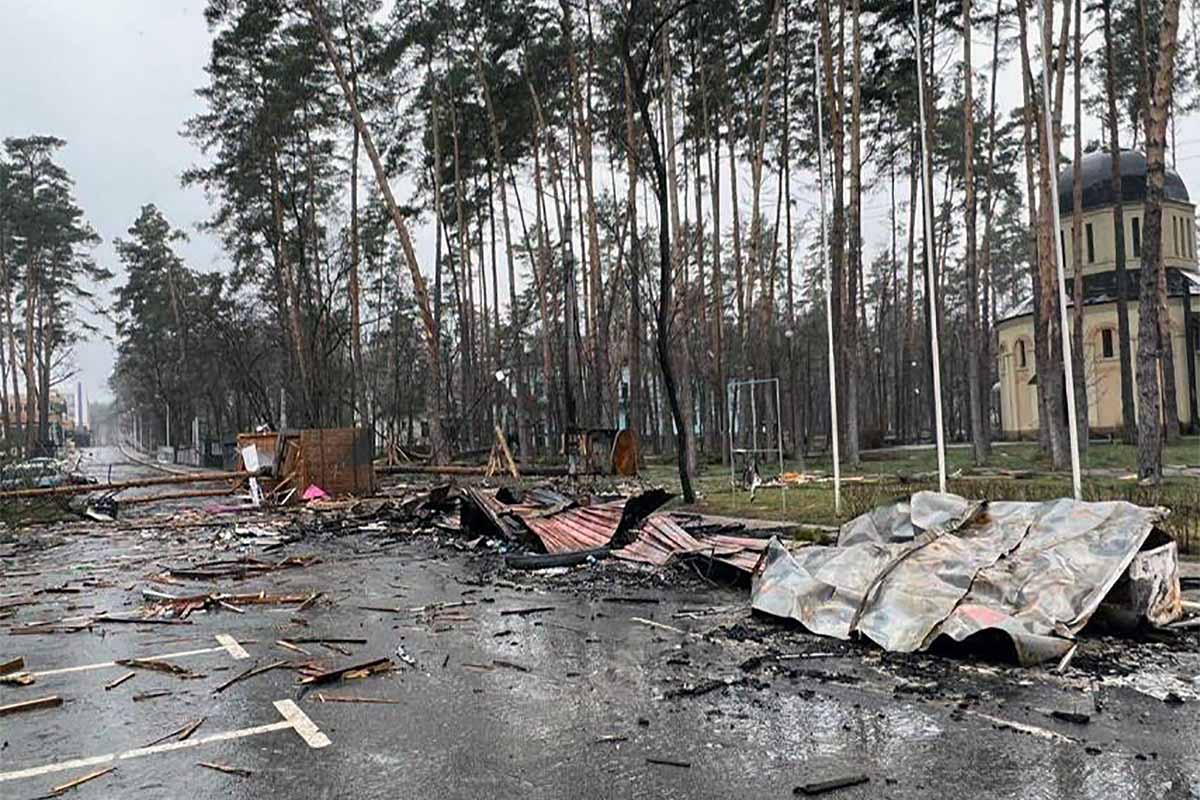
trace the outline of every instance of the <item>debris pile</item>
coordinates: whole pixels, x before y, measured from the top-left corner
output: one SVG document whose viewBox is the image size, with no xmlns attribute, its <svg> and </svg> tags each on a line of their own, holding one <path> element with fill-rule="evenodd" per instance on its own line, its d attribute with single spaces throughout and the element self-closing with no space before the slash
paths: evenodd
<svg viewBox="0 0 1200 800">
<path fill-rule="evenodd" d="M 657 511 L 672 495 L 658 488 L 612 498 L 572 497 L 550 487 L 541 486 L 519 493 L 509 489 L 464 489 L 461 516 L 464 530 L 486 529 L 510 541 L 538 546 L 546 553 L 509 557 L 508 566 L 530 569 L 565 566 L 607 556 L 661 567 L 686 557 L 699 557 L 721 563 L 747 574 L 753 571 L 772 536 L 786 535 L 793 529 L 786 524 L 689 513 Z"/>
<path fill-rule="evenodd" d="M 773 540 L 753 581 L 751 602 L 756 611 L 797 620 L 813 633 L 845 640 L 860 635 L 893 652 L 924 651 L 940 640 L 993 648 L 999 645 L 1024 666 L 1072 656 L 1077 635 L 1100 610 L 1107 621 L 1164 626 L 1182 615 L 1176 544 L 1156 526 L 1169 513 L 1163 508 L 1142 508 L 1126 502 L 1080 502 L 1066 499 L 1044 502 L 973 502 L 954 495 L 921 492 L 902 502 L 878 508 L 843 525 L 836 547 L 813 546 L 794 553 Z"/>
</svg>

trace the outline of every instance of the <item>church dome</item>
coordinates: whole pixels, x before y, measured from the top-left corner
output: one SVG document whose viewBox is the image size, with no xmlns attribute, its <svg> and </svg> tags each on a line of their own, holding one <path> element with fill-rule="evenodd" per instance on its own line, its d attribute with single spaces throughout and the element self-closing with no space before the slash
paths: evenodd
<svg viewBox="0 0 1200 800">
<path fill-rule="evenodd" d="M 1109 151 L 1097 151 L 1082 156 L 1083 212 L 1115 204 L 1111 185 L 1112 169 L 1112 157 Z M 1138 203 L 1144 201 L 1146 194 L 1147 161 L 1142 153 L 1130 150 L 1122 150 L 1120 156 L 1123 203 Z M 1073 191 L 1074 165 L 1068 164 L 1058 175 L 1060 214 L 1070 214 L 1073 209 Z M 1168 167 L 1165 171 L 1164 198 L 1169 201 L 1190 202 L 1188 191 L 1179 174 Z"/>
</svg>

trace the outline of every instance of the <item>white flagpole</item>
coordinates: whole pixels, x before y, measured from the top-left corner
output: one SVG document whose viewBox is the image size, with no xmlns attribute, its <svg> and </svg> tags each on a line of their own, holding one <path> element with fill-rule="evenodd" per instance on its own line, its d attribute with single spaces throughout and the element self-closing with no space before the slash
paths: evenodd
<svg viewBox="0 0 1200 800">
<path fill-rule="evenodd" d="M 824 280 L 827 336 L 828 342 L 828 370 L 831 422 L 831 441 L 833 465 L 835 513 L 841 515 L 841 481 L 835 356 L 831 292 L 831 274 L 826 253 L 827 242 L 826 231 L 826 211 L 824 185 L 825 167 L 825 153 L 823 129 L 823 114 L 821 88 L 821 60 L 818 42 L 814 42 L 815 70 L 815 92 L 817 100 L 818 158 L 820 191 L 821 241 L 819 249 Z"/>
<path fill-rule="evenodd" d="M 1065 285 L 1063 239 L 1061 234 L 1053 237 L 1056 257 L 1057 277 L 1059 293 L 1059 308 L 1070 446 L 1074 497 L 1077 501 L 1082 500 L 1076 401 L 1070 331 L 1067 315 L 1067 295 Z M 1056 159 L 1057 151 L 1053 134 L 1053 118 L 1051 112 L 1049 74 L 1051 66 L 1045 43 L 1049 33 L 1046 29 L 1045 0 L 1038 0 L 1039 31 L 1039 46 L 1042 63 L 1043 115 L 1047 149 L 1050 157 Z M 1057 171 L 1057 163 L 1052 163 L 1049 169 L 1051 203 L 1054 227 L 1054 233 L 1061 233 L 1061 225 Z M 1076 275 L 1074 280 L 1082 280 L 1082 275 Z"/>
<path fill-rule="evenodd" d="M 923 54 L 922 50 L 923 38 L 918 0 L 912 0 L 916 26 L 916 51 L 920 120 L 922 139 L 922 181 L 925 255 L 926 263 L 931 341 L 931 362 L 935 415 L 935 432 L 938 463 L 939 491 L 943 493 L 947 491 L 941 384 L 940 352 L 935 280 L 932 248 L 934 240 L 933 231 L 932 169 L 928 143 L 925 98 Z"/>
</svg>

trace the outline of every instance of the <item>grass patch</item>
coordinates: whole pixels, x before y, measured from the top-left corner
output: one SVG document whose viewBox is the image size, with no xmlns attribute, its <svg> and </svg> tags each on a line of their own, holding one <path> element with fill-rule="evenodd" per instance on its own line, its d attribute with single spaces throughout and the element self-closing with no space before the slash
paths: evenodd
<svg viewBox="0 0 1200 800">
<path fill-rule="evenodd" d="M 834 512 L 832 482 L 795 485 L 783 492 L 777 488 L 761 488 L 752 504 L 747 492 L 732 490 L 727 466 L 705 465 L 693 483 L 700 499 L 688 509 L 708 513 L 832 525 L 836 525 L 883 504 L 905 497 L 919 490 L 937 490 L 935 450 L 896 450 L 872 452 L 857 471 L 844 471 L 842 514 Z M 1172 511 L 1164 527 L 1176 538 L 1183 552 L 1200 552 L 1200 479 L 1189 477 L 1169 477 L 1158 487 L 1139 486 L 1136 481 L 1122 478 L 1136 469 L 1136 448 L 1120 443 L 1093 443 L 1081 460 L 1084 470 L 1100 470 L 1104 473 L 1083 476 L 1084 500 L 1124 500 L 1144 506 L 1163 505 Z M 948 491 L 973 499 L 1039 501 L 1071 496 L 1070 472 L 1051 472 L 1048 458 L 1035 443 L 1015 443 L 993 447 L 991 466 L 1016 470 L 1032 470 L 1043 474 L 1020 480 L 1005 477 L 971 476 L 973 461 L 970 448 L 952 448 L 947 451 L 947 472 L 963 471 L 963 478 L 948 480 Z M 1164 465 L 1200 465 L 1200 439 L 1191 437 L 1165 451 Z M 643 477 L 678 492 L 680 483 L 673 464 L 657 463 L 643 468 Z M 806 458 L 803 471 L 827 473 L 832 469 L 829 457 Z M 785 462 L 785 471 L 802 471 L 799 461 Z M 854 476 L 866 476 L 871 482 L 854 482 Z"/>
</svg>

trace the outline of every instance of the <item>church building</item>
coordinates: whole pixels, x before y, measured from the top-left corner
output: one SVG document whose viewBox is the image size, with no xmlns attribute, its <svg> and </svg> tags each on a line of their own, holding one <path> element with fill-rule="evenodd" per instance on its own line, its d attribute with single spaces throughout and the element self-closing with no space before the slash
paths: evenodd
<svg viewBox="0 0 1200 800">
<path fill-rule="evenodd" d="M 1081 248 L 1085 303 L 1084 324 L 1084 357 L 1090 430 L 1098 435 L 1121 430 L 1122 423 L 1117 304 L 1116 248 L 1113 209 L 1118 201 L 1123 207 L 1127 276 L 1127 294 L 1136 403 L 1136 358 L 1139 317 L 1140 266 L 1147 163 L 1142 153 L 1121 151 L 1122 198 L 1115 198 L 1111 184 L 1112 154 L 1102 151 L 1085 155 L 1081 163 L 1083 188 Z M 1200 430 L 1197 395 L 1200 390 L 1200 270 L 1197 259 L 1195 207 L 1180 176 L 1169 168 L 1166 173 L 1162 223 L 1163 254 L 1167 277 L 1169 323 L 1173 347 L 1177 407 L 1168 411 L 1177 415 L 1184 430 Z M 1035 438 L 1039 427 L 1032 305 L 1029 299 L 997 322 L 1000 420 L 1004 438 Z M 1072 252 L 1073 166 L 1069 166 L 1059 174 L 1059 195 L 1068 297 L 1072 297 L 1073 261 Z"/>
</svg>

